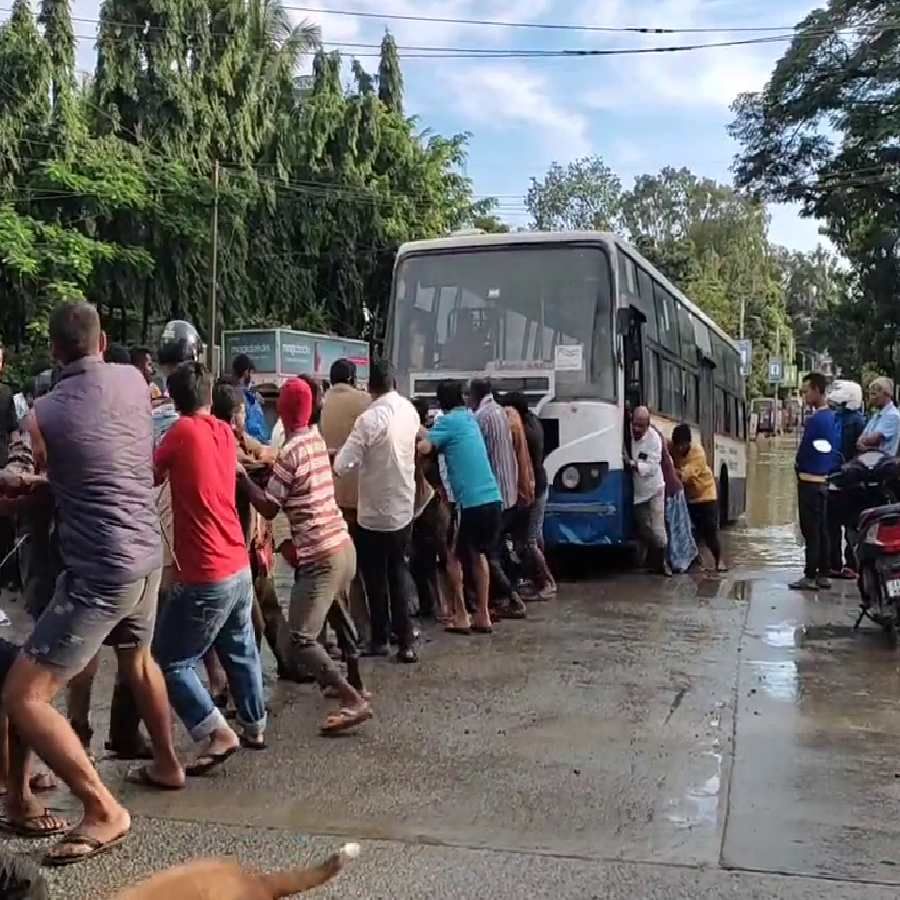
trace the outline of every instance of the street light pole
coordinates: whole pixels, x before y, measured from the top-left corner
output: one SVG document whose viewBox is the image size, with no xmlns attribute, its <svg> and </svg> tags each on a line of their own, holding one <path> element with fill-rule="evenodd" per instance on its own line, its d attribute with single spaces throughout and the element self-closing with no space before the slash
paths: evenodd
<svg viewBox="0 0 900 900">
<path fill-rule="evenodd" d="M 213 201 L 211 231 L 211 255 L 209 317 L 209 337 L 208 360 L 210 371 L 214 373 L 215 363 L 216 330 L 217 324 L 217 267 L 218 245 L 219 197 L 220 167 L 219 161 L 217 159 L 214 164 L 213 179 Z"/>
</svg>

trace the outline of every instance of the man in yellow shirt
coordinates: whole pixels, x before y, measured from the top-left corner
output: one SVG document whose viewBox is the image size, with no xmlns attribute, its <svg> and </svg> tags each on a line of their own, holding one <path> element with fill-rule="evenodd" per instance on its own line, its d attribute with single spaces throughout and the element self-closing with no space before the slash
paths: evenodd
<svg viewBox="0 0 900 900">
<path fill-rule="evenodd" d="M 724 572 L 728 569 L 723 561 L 719 535 L 719 510 L 717 488 L 713 473 L 708 463 L 702 445 L 693 443 L 690 425 L 680 424 L 672 431 L 671 454 L 678 474 L 684 486 L 691 517 L 698 541 L 705 543 L 713 555 L 717 571 Z"/>
</svg>

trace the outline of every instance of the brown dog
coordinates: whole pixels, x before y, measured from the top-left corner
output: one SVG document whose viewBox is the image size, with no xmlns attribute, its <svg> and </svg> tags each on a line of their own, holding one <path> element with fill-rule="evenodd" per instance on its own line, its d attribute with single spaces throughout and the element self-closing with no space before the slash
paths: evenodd
<svg viewBox="0 0 900 900">
<path fill-rule="evenodd" d="M 244 870 L 233 860 L 208 860 L 196 861 L 161 873 L 116 895 L 114 900 L 277 900 L 310 890 L 325 883 L 337 875 L 345 863 L 359 854 L 359 844 L 347 844 L 340 852 L 318 866 L 265 875 Z"/>
</svg>

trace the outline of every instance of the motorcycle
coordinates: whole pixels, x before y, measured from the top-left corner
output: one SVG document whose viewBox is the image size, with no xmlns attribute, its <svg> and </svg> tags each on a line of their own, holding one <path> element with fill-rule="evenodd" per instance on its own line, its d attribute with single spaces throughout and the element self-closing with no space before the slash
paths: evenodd
<svg viewBox="0 0 900 900">
<path fill-rule="evenodd" d="M 844 464 L 840 470 L 828 477 L 829 486 L 838 490 L 829 493 L 829 505 L 847 530 L 848 539 L 856 557 L 861 611 L 854 627 L 858 629 L 863 619 L 867 618 L 890 633 L 895 633 L 900 623 L 900 477 L 900 459 L 876 450 L 869 450 Z"/>
</svg>

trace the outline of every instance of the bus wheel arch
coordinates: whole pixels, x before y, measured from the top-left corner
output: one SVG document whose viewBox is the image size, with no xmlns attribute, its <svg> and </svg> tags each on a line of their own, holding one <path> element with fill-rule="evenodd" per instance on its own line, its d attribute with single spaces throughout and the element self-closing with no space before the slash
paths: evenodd
<svg viewBox="0 0 900 900">
<path fill-rule="evenodd" d="M 731 519 L 730 515 L 729 494 L 729 479 L 727 466 L 722 465 L 719 478 L 719 519 L 722 526 L 727 525 Z"/>
</svg>

